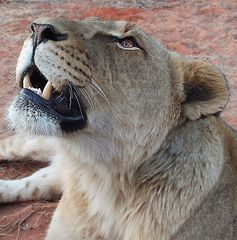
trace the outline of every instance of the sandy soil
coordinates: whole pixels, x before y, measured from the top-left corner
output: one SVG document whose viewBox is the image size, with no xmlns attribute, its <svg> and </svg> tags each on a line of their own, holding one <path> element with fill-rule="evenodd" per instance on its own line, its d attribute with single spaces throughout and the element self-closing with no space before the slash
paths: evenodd
<svg viewBox="0 0 237 240">
<path fill-rule="evenodd" d="M 218 66 L 225 74 L 229 80 L 232 95 L 229 103 L 223 115 L 226 121 L 233 127 L 237 129 L 237 113 L 236 109 L 237 103 L 237 97 L 236 93 L 237 85 L 237 73 L 235 69 L 237 65 L 237 0 L 213 0 L 207 1 L 203 0 L 193 1 L 179 0 L 181 1 L 169 0 L 133 0 L 129 1 L 121 0 L 87 0 L 83 1 L 79 0 L 66 1 L 66 0 L 51 1 L 41 0 L 30 0 L 4 1 L 0 0 L 0 28 L 1 32 L 0 43 L 0 139 L 10 134 L 6 129 L 6 125 L 3 118 L 6 107 L 12 98 L 18 91 L 14 86 L 14 74 L 17 58 L 23 41 L 29 31 L 29 24 L 32 20 L 43 16 L 60 17 L 64 17 L 74 19 L 80 19 L 89 16 L 99 16 L 108 19 L 121 19 L 133 21 L 151 33 L 166 46 L 171 49 L 187 55 L 208 60 Z M 6 204 L 0 206 L 0 240 L 23 239 L 29 240 L 31 239 L 38 240 L 43 239 L 52 214 L 58 202 L 37 202 Z M 30 174 L 37 169 L 44 166 L 33 162 L 18 162 L 12 163 L 5 161 L 0 163 L 0 178 L 9 179 L 21 178 Z"/>
</svg>

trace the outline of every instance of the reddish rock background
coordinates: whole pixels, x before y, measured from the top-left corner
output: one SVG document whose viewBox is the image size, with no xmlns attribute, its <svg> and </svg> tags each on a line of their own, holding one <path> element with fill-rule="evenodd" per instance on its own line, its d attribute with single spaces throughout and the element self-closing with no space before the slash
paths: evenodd
<svg viewBox="0 0 237 240">
<path fill-rule="evenodd" d="M 29 31 L 29 23 L 35 19 L 43 16 L 58 17 L 64 17 L 74 19 L 80 19 L 89 16 L 97 16 L 109 19 L 121 19 L 133 21 L 152 34 L 167 47 L 186 55 L 208 60 L 220 68 L 228 78 L 231 90 L 231 96 L 230 101 L 223 113 L 225 120 L 233 127 L 237 129 L 237 74 L 236 70 L 237 64 L 237 0 L 212 0 L 208 1 L 204 0 L 182 0 L 178 1 L 172 0 L 133 0 L 129 1 L 121 0 L 74 0 L 70 1 L 62 0 L 55 0 L 51 1 L 41 0 L 15 0 L 17 1 L 10 0 L 6 1 L 0 0 L 0 31 L 1 35 L 0 40 L 0 139 L 8 135 L 3 118 L 5 110 L 9 102 L 18 90 L 14 86 L 14 72 L 18 55 L 23 41 Z M 5 240 L 15 239 L 38 240 L 43 239 L 52 213 L 57 203 L 58 202 L 36 202 L 30 203 L 7 204 L 0 206 L 0 239 Z M 0 178 L 17 178 L 25 176 L 41 166 L 33 162 L 21 163 L 23 162 L 10 163 L 6 161 L 0 163 Z"/>
</svg>

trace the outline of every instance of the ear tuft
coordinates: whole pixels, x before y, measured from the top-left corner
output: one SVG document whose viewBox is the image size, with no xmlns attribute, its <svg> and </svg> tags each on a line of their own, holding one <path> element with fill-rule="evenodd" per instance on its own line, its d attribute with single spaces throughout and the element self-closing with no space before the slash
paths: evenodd
<svg viewBox="0 0 237 240">
<path fill-rule="evenodd" d="M 229 91 L 226 79 L 224 75 L 220 70 L 209 64 L 201 61 L 192 60 L 183 60 L 182 64 L 183 78 L 183 85 L 185 97 L 183 98 L 185 99 L 182 105 L 182 110 L 184 114 L 187 118 L 191 120 L 195 120 L 203 116 L 212 115 L 221 112 L 227 103 L 229 98 Z"/>
</svg>

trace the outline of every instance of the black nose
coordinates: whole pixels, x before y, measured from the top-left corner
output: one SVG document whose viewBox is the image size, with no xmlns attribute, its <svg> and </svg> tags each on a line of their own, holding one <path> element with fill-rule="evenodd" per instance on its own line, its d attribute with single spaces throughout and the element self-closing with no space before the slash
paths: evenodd
<svg viewBox="0 0 237 240">
<path fill-rule="evenodd" d="M 32 23 L 31 25 L 31 29 L 33 33 L 33 38 L 35 47 L 39 45 L 42 42 L 47 42 L 45 41 L 50 40 L 57 41 L 57 37 L 55 29 L 53 25 L 47 24 L 42 24 Z"/>
</svg>

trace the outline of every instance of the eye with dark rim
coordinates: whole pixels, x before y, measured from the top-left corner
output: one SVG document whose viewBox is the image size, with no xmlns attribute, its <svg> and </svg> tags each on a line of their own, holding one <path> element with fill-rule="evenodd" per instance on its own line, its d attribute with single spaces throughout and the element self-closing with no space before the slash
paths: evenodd
<svg viewBox="0 0 237 240">
<path fill-rule="evenodd" d="M 119 38 L 115 36 L 113 36 L 113 41 L 115 41 L 118 47 L 123 49 L 126 50 L 135 50 L 140 49 L 140 48 L 137 43 L 135 39 L 132 37 Z"/>
</svg>

